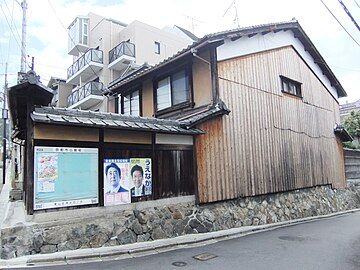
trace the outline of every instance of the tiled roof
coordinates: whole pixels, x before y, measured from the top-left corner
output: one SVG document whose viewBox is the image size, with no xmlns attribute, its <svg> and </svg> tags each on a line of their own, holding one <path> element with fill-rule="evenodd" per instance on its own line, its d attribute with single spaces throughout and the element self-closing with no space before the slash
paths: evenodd
<svg viewBox="0 0 360 270">
<path fill-rule="evenodd" d="M 117 114 L 69 109 L 49 107 L 39 107 L 34 110 L 31 115 L 32 120 L 37 123 L 47 123 L 63 125 L 98 127 L 104 127 L 137 131 L 151 131 L 161 133 L 169 133 L 190 135 L 203 134 L 202 130 L 195 128 L 186 128 L 181 121 L 175 120 L 168 120 L 152 118 L 129 116 Z"/>
<path fill-rule="evenodd" d="M 223 40 L 226 38 L 230 38 L 234 39 L 239 38 L 242 36 L 253 35 L 260 33 L 266 33 L 274 31 L 275 32 L 283 30 L 291 30 L 294 32 L 294 36 L 301 41 L 306 49 L 323 72 L 325 76 L 327 76 L 331 83 L 336 89 L 339 97 L 343 97 L 347 95 L 345 91 L 325 61 L 301 27 L 299 23 L 295 20 L 286 22 L 272 23 L 253 26 L 233 29 L 214 33 L 206 35 L 202 38 L 172 56 L 153 66 L 135 73 L 123 80 L 121 80 L 111 86 L 108 91 L 110 93 L 120 87 L 154 71 L 192 52 L 193 49 L 199 48 L 207 44 Z"/>
<path fill-rule="evenodd" d="M 217 116 L 224 115 L 224 114 L 229 115 L 230 111 L 226 106 L 223 101 L 219 101 L 219 102 L 211 106 L 204 107 L 199 110 L 194 111 L 184 115 L 180 115 L 180 117 L 176 119 L 181 122 L 184 127 L 185 125 L 188 129 L 189 128 L 196 126 L 196 125 L 206 121 Z"/>
</svg>

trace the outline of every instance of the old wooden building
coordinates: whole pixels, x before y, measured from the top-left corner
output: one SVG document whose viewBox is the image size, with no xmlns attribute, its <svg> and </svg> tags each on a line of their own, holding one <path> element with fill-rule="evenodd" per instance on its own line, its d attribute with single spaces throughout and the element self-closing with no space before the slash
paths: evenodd
<svg viewBox="0 0 360 270">
<path fill-rule="evenodd" d="M 185 121 L 190 120 L 189 126 L 201 129 L 205 133 L 195 137 L 195 147 L 198 201 L 202 203 L 224 200 L 240 197 L 271 193 L 329 184 L 336 188 L 344 187 L 345 183 L 343 151 L 341 141 L 334 131 L 334 127 L 340 124 L 338 98 L 346 95 L 345 91 L 304 31 L 296 21 L 264 25 L 233 30 L 207 35 L 196 43 L 167 60 L 153 67 L 131 75 L 116 82 L 110 87 L 109 94 L 120 98 L 116 103 L 127 107 L 123 100 L 132 100 L 131 92 L 137 91 L 141 97 L 140 111 L 145 116 Z M 215 115 L 209 113 L 209 117 L 203 117 L 217 107 L 225 108 Z M 191 123 L 198 116 L 198 122 Z M 181 79 L 185 82 L 181 89 Z M 183 97 L 179 93 L 183 89 Z M 119 113 L 125 109 L 117 109 Z"/>
<path fill-rule="evenodd" d="M 106 206 L 118 203 L 125 203 L 194 194 L 198 204 L 291 190 L 321 185 L 331 185 L 335 188 L 345 187 L 344 161 L 341 140 L 347 140 L 346 132 L 337 126 L 340 122 L 338 98 L 347 94 L 297 21 L 249 27 L 207 35 L 190 46 L 164 61 L 152 67 L 144 67 L 111 83 L 105 94 L 109 100 L 111 113 L 90 112 L 37 106 L 47 105 L 46 95 L 40 93 L 47 90 L 37 83 L 39 95 L 31 95 L 23 89 L 29 85 L 20 85 L 10 90 L 10 101 L 15 130 L 14 136 L 25 144 L 24 181 L 25 199 L 28 213 L 51 208 L 82 206 Z M 126 182 L 122 191 L 126 196 L 119 196 L 106 192 L 107 188 L 116 188 L 105 181 L 111 167 L 119 172 L 121 180 Z M 143 195 L 133 182 L 133 171 L 140 166 L 145 191 Z M 79 185 L 73 185 L 74 179 L 79 180 Z"/>
</svg>

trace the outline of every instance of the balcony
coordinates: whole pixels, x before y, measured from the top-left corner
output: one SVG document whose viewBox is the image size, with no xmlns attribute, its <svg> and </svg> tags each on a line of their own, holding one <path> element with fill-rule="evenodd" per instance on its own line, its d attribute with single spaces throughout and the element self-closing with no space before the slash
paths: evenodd
<svg viewBox="0 0 360 270">
<path fill-rule="evenodd" d="M 87 83 L 81 87 L 80 87 L 71 93 L 68 97 L 68 108 L 73 109 L 75 108 L 88 109 L 100 103 L 104 98 L 102 94 L 104 90 L 104 85 L 100 82 L 96 82 L 92 81 Z"/>
<path fill-rule="evenodd" d="M 122 70 L 132 63 L 135 62 L 135 45 L 129 42 L 123 41 L 114 48 L 113 49 L 109 51 L 109 66 L 108 64 L 109 69 L 119 70 L 118 71 Z"/>
<path fill-rule="evenodd" d="M 84 54 L 80 57 L 68 68 L 67 73 L 67 79 L 66 83 L 69 83 L 75 85 L 79 85 L 81 80 L 82 83 L 88 81 L 93 77 L 98 77 L 97 73 L 103 68 L 103 52 L 100 50 L 90 49 Z"/>
</svg>

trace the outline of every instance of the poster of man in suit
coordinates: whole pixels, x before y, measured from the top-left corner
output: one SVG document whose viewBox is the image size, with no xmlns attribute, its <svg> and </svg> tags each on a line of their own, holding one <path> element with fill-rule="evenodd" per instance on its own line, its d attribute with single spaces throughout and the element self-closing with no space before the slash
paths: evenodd
<svg viewBox="0 0 360 270">
<path fill-rule="evenodd" d="M 152 183 L 151 158 L 134 158 L 124 159 L 118 158 L 120 159 L 104 159 L 104 205 L 107 206 L 131 203 L 132 202 L 131 198 L 147 196 L 152 194 Z"/>
</svg>

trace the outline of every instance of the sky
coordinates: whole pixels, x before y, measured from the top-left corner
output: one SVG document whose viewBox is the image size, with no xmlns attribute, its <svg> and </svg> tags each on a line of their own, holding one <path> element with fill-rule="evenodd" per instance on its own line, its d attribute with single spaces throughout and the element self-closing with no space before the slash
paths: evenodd
<svg viewBox="0 0 360 270">
<path fill-rule="evenodd" d="M 296 18 L 336 76 L 348 94 L 348 97 L 340 99 L 340 103 L 352 102 L 360 98 L 360 32 L 344 11 L 338 0 L 323 0 L 340 22 L 355 40 L 350 37 L 319 0 L 185 0 L 27 0 L 28 4 L 27 17 L 27 33 L 26 44 L 27 64 L 31 65 L 31 58 L 34 57 L 34 65 L 36 73 L 40 76 L 42 83 L 47 84 L 51 76 L 66 78 L 66 70 L 72 63 L 72 56 L 67 54 L 68 37 L 67 28 L 77 15 L 86 15 L 91 12 L 127 23 L 138 20 L 160 28 L 173 25 L 178 25 L 192 31 L 199 37 L 209 33 L 235 28 L 267 23 L 286 21 Z M 19 4 L 20 0 L 0 0 L 0 89 L 4 88 L 5 63 L 8 62 L 8 76 L 9 86 L 16 84 L 17 73 L 20 69 L 20 56 L 22 11 Z M 360 25 L 360 0 L 342 0 L 356 21 Z M 235 20 L 236 12 L 238 20 Z"/>
</svg>

